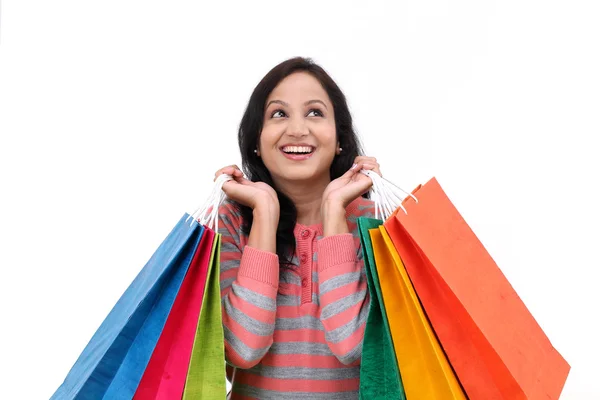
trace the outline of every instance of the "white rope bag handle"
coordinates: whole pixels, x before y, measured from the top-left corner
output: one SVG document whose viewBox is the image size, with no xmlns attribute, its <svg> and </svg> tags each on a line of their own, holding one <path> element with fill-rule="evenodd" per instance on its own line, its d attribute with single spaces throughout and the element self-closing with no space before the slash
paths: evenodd
<svg viewBox="0 0 600 400">
<path fill-rule="evenodd" d="M 407 214 L 406 210 L 402 204 L 403 200 L 407 195 L 411 197 L 418 203 L 417 198 L 412 194 L 400 188 L 371 170 L 363 170 L 359 171 L 368 176 L 374 182 L 370 190 L 371 194 L 371 200 L 373 200 L 375 204 L 375 218 L 378 219 L 385 220 L 399 207 Z"/>
<path fill-rule="evenodd" d="M 198 221 L 201 225 L 205 225 L 216 232 L 218 228 L 218 215 L 219 207 L 226 197 L 226 195 L 222 189 L 224 183 L 233 179 L 231 175 L 221 174 L 217 178 L 213 187 L 212 191 L 203 206 L 198 209 L 186 219 L 186 223 L 191 218 L 196 221 Z M 193 220 L 190 224 L 190 227 L 193 223 Z"/>
<path fill-rule="evenodd" d="M 412 194 L 400 188 L 373 171 L 363 169 L 360 172 L 368 176 L 373 182 L 371 189 L 371 199 L 375 204 L 375 218 L 385 220 L 399 207 L 407 214 L 406 210 L 402 204 L 403 198 L 407 195 L 413 198 L 418 204 L 418 199 Z M 187 218 L 186 222 L 191 218 L 215 231 L 218 229 L 218 210 L 221 203 L 225 200 L 226 196 L 222 189 L 224 183 L 234 178 L 231 175 L 221 174 L 216 180 L 212 190 L 206 202 Z"/>
</svg>

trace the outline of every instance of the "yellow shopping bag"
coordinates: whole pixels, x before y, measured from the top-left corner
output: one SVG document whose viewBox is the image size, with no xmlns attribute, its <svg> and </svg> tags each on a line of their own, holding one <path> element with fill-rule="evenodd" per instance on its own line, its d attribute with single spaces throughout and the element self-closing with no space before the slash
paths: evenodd
<svg viewBox="0 0 600 400">
<path fill-rule="evenodd" d="M 405 392 L 408 399 L 449 400 L 458 400 L 467 398 L 442 349 L 424 312 L 404 266 L 384 226 L 377 229 L 370 229 L 369 233 L 371 237 L 376 266 L 379 276 L 384 306 L 386 310 L 395 352 Z"/>
</svg>

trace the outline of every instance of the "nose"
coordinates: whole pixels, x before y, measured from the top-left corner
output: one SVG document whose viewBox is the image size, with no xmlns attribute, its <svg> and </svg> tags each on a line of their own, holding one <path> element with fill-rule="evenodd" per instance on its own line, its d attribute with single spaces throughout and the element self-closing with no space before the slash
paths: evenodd
<svg viewBox="0 0 600 400">
<path fill-rule="evenodd" d="M 288 127 L 286 133 L 291 136 L 300 137 L 308 135 L 309 131 L 308 127 L 303 117 L 290 117 Z"/>
</svg>

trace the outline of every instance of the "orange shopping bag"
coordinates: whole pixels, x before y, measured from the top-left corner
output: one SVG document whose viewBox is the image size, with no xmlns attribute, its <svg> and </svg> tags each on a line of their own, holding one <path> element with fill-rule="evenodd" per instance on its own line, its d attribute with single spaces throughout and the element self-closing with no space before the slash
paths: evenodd
<svg viewBox="0 0 600 400">
<path fill-rule="evenodd" d="M 380 283 L 384 306 L 386 311 L 398 364 L 407 399 L 448 400 L 465 400 L 466 397 L 425 315 L 402 262 L 384 226 L 380 226 L 376 229 L 369 229 L 377 271 L 380 278 Z"/>
<path fill-rule="evenodd" d="M 521 399 L 538 400 L 551 400 L 558 399 L 571 367 L 556 350 L 489 254 L 461 216 L 435 179 L 412 191 L 418 201 L 408 197 L 403 203 L 407 213 L 397 210 L 384 224 L 404 264 L 419 298 L 451 364 L 470 400 L 516 400 Z"/>
</svg>

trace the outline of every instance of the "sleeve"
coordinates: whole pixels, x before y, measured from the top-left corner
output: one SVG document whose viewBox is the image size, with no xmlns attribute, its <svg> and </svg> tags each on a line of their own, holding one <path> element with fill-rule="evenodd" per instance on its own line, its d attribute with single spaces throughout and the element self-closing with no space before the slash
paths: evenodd
<svg viewBox="0 0 600 400">
<path fill-rule="evenodd" d="M 278 256 L 274 253 L 260 250 L 245 245 L 245 239 L 241 231 L 242 218 L 237 208 L 227 200 L 219 209 L 219 227 L 218 232 L 221 236 L 220 283 L 221 287 L 222 313 L 225 342 L 225 355 L 227 363 L 237 368 L 248 369 L 258 364 L 272 345 L 276 314 L 276 300 L 279 278 L 279 267 Z"/>
<path fill-rule="evenodd" d="M 319 240 L 317 244 L 318 258 L 318 271 L 320 319 L 325 330 L 325 336 L 328 346 L 336 357 L 345 365 L 356 365 L 360 364 L 364 334 L 370 302 L 364 265 L 362 247 L 350 232 L 326 237 Z"/>
</svg>

